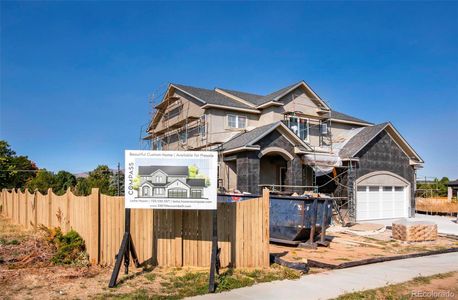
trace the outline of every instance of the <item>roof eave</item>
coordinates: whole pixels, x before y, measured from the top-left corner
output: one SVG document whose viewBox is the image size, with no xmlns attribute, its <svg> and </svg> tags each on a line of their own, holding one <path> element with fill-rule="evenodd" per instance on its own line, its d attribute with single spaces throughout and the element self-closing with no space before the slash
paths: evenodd
<svg viewBox="0 0 458 300">
<path fill-rule="evenodd" d="M 228 106 L 215 104 L 210 104 L 208 103 L 204 105 L 200 108 L 206 109 L 207 108 L 217 108 L 229 110 L 247 112 L 256 114 L 260 114 L 262 112 L 256 109 L 242 108 Z"/>
<path fill-rule="evenodd" d="M 284 106 L 284 104 L 276 101 L 270 101 L 268 102 L 267 102 L 256 107 L 258 109 L 263 109 L 270 106 Z"/>
<path fill-rule="evenodd" d="M 244 147 L 239 147 L 226 150 L 223 150 L 222 154 L 229 154 L 244 151 L 253 151 L 260 150 L 260 146 L 242 146 Z"/>
<path fill-rule="evenodd" d="M 374 125 L 374 123 L 364 122 L 353 121 L 340 119 L 334 118 L 330 118 L 331 121 L 334 122 L 348 124 L 359 125 L 366 126 L 370 126 Z"/>
</svg>

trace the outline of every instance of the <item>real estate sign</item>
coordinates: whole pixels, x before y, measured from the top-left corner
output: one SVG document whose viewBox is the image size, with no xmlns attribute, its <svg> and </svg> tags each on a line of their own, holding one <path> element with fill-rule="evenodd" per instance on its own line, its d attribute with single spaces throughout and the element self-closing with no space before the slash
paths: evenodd
<svg viewBox="0 0 458 300">
<path fill-rule="evenodd" d="M 175 209 L 191 209 L 214 210 L 217 206 L 217 151 L 158 151 L 136 150 L 125 150 L 125 208 Z"/>
</svg>

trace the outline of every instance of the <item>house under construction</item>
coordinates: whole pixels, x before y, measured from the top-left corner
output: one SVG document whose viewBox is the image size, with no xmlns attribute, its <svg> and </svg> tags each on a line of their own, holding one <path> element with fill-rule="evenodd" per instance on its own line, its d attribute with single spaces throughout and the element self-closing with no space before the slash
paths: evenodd
<svg viewBox="0 0 458 300">
<path fill-rule="evenodd" d="M 147 130 L 152 149 L 159 150 L 216 150 L 220 152 L 219 183 L 221 188 L 228 192 L 259 193 L 261 188 L 268 187 L 274 192 L 285 194 L 312 192 L 328 193 L 347 200 L 351 219 L 360 220 L 411 216 L 414 212 L 415 172 L 424 162 L 390 122 L 375 124 L 334 110 L 311 89 L 303 80 L 267 95 L 260 95 L 220 88 L 206 89 L 170 83 L 164 95 L 155 105 L 154 114 Z"/>
</svg>

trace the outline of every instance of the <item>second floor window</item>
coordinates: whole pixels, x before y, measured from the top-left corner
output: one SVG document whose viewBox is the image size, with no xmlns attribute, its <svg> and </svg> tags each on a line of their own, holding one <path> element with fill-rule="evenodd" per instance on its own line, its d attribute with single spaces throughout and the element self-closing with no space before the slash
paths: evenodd
<svg viewBox="0 0 458 300">
<path fill-rule="evenodd" d="M 206 115 L 202 115 L 200 118 L 199 123 L 199 134 L 202 139 L 204 139 L 206 137 L 207 129 Z"/>
<path fill-rule="evenodd" d="M 286 119 L 287 126 L 298 136 L 303 140 L 306 141 L 308 140 L 309 129 L 308 126 L 308 121 L 307 119 L 294 116 L 288 116 Z"/>
<path fill-rule="evenodd" d="M 229 128 L 238 128 L 242 129 L 247 127 L 246 126 L 247 120 L 245 116 L 233 115 L 228 115 L 227 118 L 227 124 Z"/>
<path fill-rule="evenodd" d="M 188 138 L 187 132 L 187 128 L 186 128 L 182 130 L 179 135 L 180 137 L 181 144 L 182 142 L 183 144 L 187 142 L 187 136 Z"/>
<path fill-rule="evenodd" d="M 163 142 L 161 138 L 158 137 L 154 139 L 153 140 L 152 144 L 153 142 L 152 149 L 155 150 L 163 150 Z"/>
</svg>

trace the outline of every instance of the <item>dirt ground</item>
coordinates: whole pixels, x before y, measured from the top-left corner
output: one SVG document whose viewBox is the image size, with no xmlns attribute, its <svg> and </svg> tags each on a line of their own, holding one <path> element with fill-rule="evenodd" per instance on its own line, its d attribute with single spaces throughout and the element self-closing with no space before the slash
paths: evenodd
<svg viewBox="0 0 458 300">
<path fill-rule="evenodd" d="M 161 268 L 148 266 L 144 268 L 131 269 L 128 275 L 120 274 L 118 287 L 111 289 L 107 287 L 112 271 L 112 267 L 86 266 L 56 266 L 50 262 L 55 250 L 47 243 L 43 232 L 39 231 L 26 230 L 20 226 L 14 225 L 4 218 L 0 217 L 0 283 L 1 299 L 123 299 L 179 299 L 189 296 L 206 293 L 208 289 L 208 268 Z M 218 280 L 219 284 L 218 289 L 222 291 L 268 281 L 287 279 L 296 279 L 302 276 L 300 272 L 275 265 L 269 269 L 240 270 L 222 269 Z"/>
<path fill-rule="evenodd" d="M 362 236 L 352 232 L 344 231 L 327 232 L 326 236 L 330 243 L 329 247 L 319 247 L 316 249 L 305 249 L 294 246 L 275 244 L 270 244 L 270 249 L 271 253 L 279 253 L 288 252 L 282 258 L 289 261 L 296 262 L 307 262 L 308 259 L 330 264 L 338 264 L 346 262 L 371 258 L 393 256 L 407 254 L 424 252 L 432 250 L 440 250 L 454 247 L 458 247 L 458 240 L 440 236 L 436 241 L 414 242 L 404 242 L 395 240 L 391 238 L 391 230 L 388 229 L 382 232 L 378 232 L 369 236 Z"/>
</svg>

